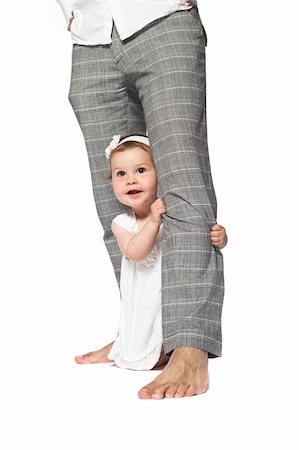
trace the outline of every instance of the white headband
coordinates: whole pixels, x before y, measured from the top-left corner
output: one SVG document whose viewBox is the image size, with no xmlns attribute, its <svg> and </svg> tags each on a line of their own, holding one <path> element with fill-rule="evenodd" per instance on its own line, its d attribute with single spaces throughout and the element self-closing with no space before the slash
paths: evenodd
<svg viewBox="0 0 299 450">
<path fill-rule="evenodd" d="M 117 147 L 122 144 L 126 142 L 133 141 L 139 142 L 147 145 L 150 146 L 149 140 L 148 137 L 144 136 L 132 135 L 125 138 L 120 141 L 121 135 L 114 135 L 112 140 L 108 146 L 105 150 L 106 157 L 109 161 L 111 154 L 111 152 Z"/>
</svg>

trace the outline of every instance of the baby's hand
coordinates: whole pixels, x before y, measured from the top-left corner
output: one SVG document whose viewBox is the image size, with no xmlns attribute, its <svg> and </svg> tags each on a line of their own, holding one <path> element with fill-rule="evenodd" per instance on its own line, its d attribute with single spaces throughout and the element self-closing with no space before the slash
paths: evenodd
<svg viewBox="0 0 299 450">
<path fill-rule="evenodd" d="M 155 223 L 161 226 L 162 220 L 161 214 L 166 212 L 166 208 L 164 202 L 161 200 L 163 199 L 158 198 L 152 203 L 151 208 L 151 220 Z"/>
<path fill-rule="evenodd" d="M 219 249 L 221 249 L 225 247 L 227 243 L 227 239 L 228 240 L 225 228 L 218 224 L 215 224 L 212 228 L 212 230 L 210 234 L 211 240 L 212 245 L 215 246 L 219 247 Z"/>
</svg>

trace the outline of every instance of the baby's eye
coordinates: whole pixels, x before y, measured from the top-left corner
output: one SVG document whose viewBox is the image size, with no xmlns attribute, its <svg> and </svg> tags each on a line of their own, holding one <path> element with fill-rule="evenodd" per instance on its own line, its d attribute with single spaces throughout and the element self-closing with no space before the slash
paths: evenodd
<svg viewBox="0 0 299 450">
<path fill-rule="evenodd" d="M 139 173 L 144 173 L 145 170 L 146 172 L 146 169 L 142 167 L 138 169 Z"/>
<path fill-rule="evenodd" d="M 122 176 L 126 173 L 123 171 L 119 171 L 119 173 L 118 171 L 116 175 L 118 176 Z"/>
</svg>

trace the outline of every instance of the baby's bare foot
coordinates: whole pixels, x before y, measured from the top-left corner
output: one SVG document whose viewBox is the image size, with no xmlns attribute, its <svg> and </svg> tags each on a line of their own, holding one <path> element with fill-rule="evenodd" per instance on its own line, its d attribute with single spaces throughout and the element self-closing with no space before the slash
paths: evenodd
<svg viewBox="0 0 299 450">
<path fill-rule="evenodd" d="M 105 363 L 112 362 L 114 361 L 109 359 L 108 360 L 107 356 L 109 353 L 113 344 L 113 342 L 110 343 L 104 347 L 96 351 L 90 352 L 86 354 L 79 356 L 75 356 L 75 361 L 79 364 Z"/>
<path fill-rule="evenodd" d="M 158 399 L 184 397 L 205 393 L 208 388 L 208 357 L 207 353 L 198 348 L 186 347 L 178 347 L 173 352 L 168 363 L 161 373 L 151 382 L 143 387 L 138 393 L 139 399 Z"/>
</svg>

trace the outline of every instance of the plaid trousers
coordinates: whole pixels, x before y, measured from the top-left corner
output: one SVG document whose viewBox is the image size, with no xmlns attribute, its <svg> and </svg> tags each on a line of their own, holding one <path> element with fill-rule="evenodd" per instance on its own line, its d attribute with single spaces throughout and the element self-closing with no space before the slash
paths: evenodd
<svg viewBox="0 0 299 450">
<path fill-rule="evenodd" d="M 90 46 L 73 44 L 72 59 L 72 70 L 69 99 L 82 131 L 86 144 L 97 212 L 104 231 L 103 238 L 111 260 L 119 287 L 122 255 L 111 229 L 112 218 L 129 209 L 115 198 L 110 181 L 104 179 L 110 170 L 104 151 L 115 133 L 122 135 L 148 131 L 158 182 L 158 197 L 162 198 L 166 206 L 166 212 L 163 216 L 163 233 L 161 287 L 162 327 L 164 352 L 169 355 L 176 347 L 185 346 L 197 347 L 207 351 L 210 357 L 221 356 L 222 348 L 221 317 L 224 292 L 223 256 L 220 250 L 212 245 L 210 239 L 211 227 L 216 223 L 217 202 L 212 180 L 207 141 L 205 51 L 207 37 L 196 6 L 189 10 L 176 12 L 155 21 L 122 42 L 113 23 L 112 44 Z"/>
</svg>

